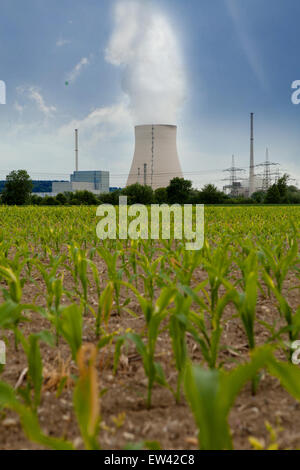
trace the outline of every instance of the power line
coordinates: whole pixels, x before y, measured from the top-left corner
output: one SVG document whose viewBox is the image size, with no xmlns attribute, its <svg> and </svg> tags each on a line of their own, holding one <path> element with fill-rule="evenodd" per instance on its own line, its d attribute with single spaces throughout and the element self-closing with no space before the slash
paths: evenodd
<svg viewBox="0 0 300 470">
<path fill-rule="evenodd" d="M 229 168 L 222 171 L 227 172 L 229 172 L 230 176 L 231 177 L 223 179 L 223 181 L 229 181 L 229 185 L 224 186 L 222 190 L 230 190 L 230 194 L 233 196 L 238 196 L 239 188 L 240 187 L 240 183 L 237 178 L 237 173 L 246 171 L 243 168 L 239 168 L 235 166 L 235 159 L 233 154 L 232 156 L 232 166 Z"/>
<path fill-rule="evenodd" d="M 266 158 L 264 162 L 260 164 L 256 165 L 256 167 L 264 167 L 264 170 L 262 182 L 262 188 L 260 188 L 264 191 L 268 191 L 268 190 L 272 184 L 272 176 L 276 176 L 277 172 L 275 174 L 271 172 L 271 167 L 280 165 L 278 163 L 270 162 L 269 157 L 269 150 L 267 147 L 266 152 Z"/>
</svg>

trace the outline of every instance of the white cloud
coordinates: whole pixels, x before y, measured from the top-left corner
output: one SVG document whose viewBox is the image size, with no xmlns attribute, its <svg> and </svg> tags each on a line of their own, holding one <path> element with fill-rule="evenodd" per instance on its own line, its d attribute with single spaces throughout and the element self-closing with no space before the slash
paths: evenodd
<svg viewBox="0 0 300 470">
<path fill-rule="evenodd" d="M 111 172 L 111 186 L 120 186 L 125 184 L 134 149 L 134 130 L 126 101 L 122 99 L 117 103 L 111 106 L 95 108 L 80 119 L 69 119 L 58 111 L 55 120 L 47 121 L 43 126 L 37 117 L 38 109 L 29 109 L 28 95 L 29 89 L 22 89 L 18 91 L 26 97 L 23 114 L 26 119 L 9 121 L 0 129 L 0 153 L 9 154 L 8 168 L 2 168 L 1 178 L 5 176 L 8 172 L 16 168 L 26 168 L 34 178 L 39 173 L 41 178 L 66 179 L 74 169 L 74 129 L 79 128 L 79 168 L 83 170 L 107 170 Z M 19 112 L 19 106 L 24 103 L 20 100 L 16 103 L 15 110 Z M 10 145 L 13 140 L 14 146 Z"/>
<path fill-rule="evenodd" d="M 38 88 L 34 86 L 19 86 L 21 87 L 17 87 L 17 91 L 20 95 L 24 95 L 27 97 L 36 104 L 37 108 L 43 113 L 45 117 L 52 117 L 53 115 L 56 111 L 56 107 L 51 105 L 47 105 L 43 96 Z M 16 110 L 20 112 L 23 111 L 23 110 L 25 106 L 20 105 L 17 101 L 14 106 Z"/>
<path fill-rule="evenodd" d="M 79 129 L 81 138 L 85 139 L 88 146 L 92 147 L 102 142 L 107 141 L 121 135 L 125 135 L 132 130 L 133 125 L 132 124 L 131 115 L 126 103 L 123 101 L 118 104 L 106 107 L 97 108 L 91 111 L 87 116 L 82 119 L 74 119 L 59 128 L 58 133 L 58 137 L 65 137 L 72 134 L 75 128 Z"/>
<path fill-rule="evenodd" d="M 176 33 L 169 18 L 162 13 L 159 9 L 148 2 L 143 2 L 136 0 L 118 0 L 114 12 L 114 28 L 104 55 L 108 62 L 120 68 L 122 75 L 122 88 L 130 100 L 130 105 L 136 124 L 150 124 L 155 123 L 176 124 L 179 112 L 184 102 L 187 89 L 185 71 L 182 52 Z"/>
<path fill-rule="evenodd" d="M 61 47 L 63 46 L 71 43 L 71 41 L 67 39 L 60 38 L 56 41 L 56 45 L 57 47 Z"/>
<path fill-rule="evenodd" d="M 47 106 L 43 97 L 36 87 L 30 87 L 29 90 L 29 96 L 36 104 L 38 108 L 46 117 L 50 117 L 56 111 L 56 107 L 52 106 Z"/>
<path fill-rule="evenodd" d="M 67 76 L 67 80 L 70 82 L 74 82 L 77 78 L 81 72 L 83 68 L 89 65 L 90 63 L 90 58 L 86 57 L 83 57 L 68 74 Z"/>
</svg>

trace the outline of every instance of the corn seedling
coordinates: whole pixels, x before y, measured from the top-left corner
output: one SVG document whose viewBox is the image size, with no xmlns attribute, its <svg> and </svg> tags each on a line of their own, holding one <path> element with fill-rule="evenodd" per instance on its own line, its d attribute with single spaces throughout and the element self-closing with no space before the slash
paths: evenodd
<svg viewBox="0 0 300 470">
<path fill-rule="evenodd" d="M 45 447 L 55 450 L 74 450 L 73 444 L 62 439 L 53 438 L 46 435 L 41 430 L 37 415 L 29 408 L 23 405 L 18 399 L 14 390 L 7 383 L 0 382 L 0 406 L 4 408 L 8 408 L 14 411 L 19 415 L 22 427 L 28 439 L 40 444 Z"/>
<path fill-rule="evenodd" d="M 199 432 L 199 447 L 203 450 L 229 450 L 233 448 L 232 440 L 228 422 L 228 417 L 230 410 L 233 405 L 237 395 L 245 384 L 255 376 L 258 370 L 266 366 L 271 356 L 271 349 L 263 348 L 255 351 L 249 363 L 239 366 L 231 372 L 227 373 L 221 370 L 206 370 L 198 366 L 187 365 L 185 376 L 185 392 L 190 406 L 193 412 Z"/>
<path fill-rule="evenodd" d="M 38 334 L 31 334 L 27 339 L 19 332 L 19 339 L 22 344 L 24 351 L 26 355 L 28 364 L 27 381 L 26 387 L 22 389 L 18 389 L 18 393 L 22 396 L 28 406 L 30 406 L 33 411 L 36 411 L 40 403 L 43 378 L 43 364 L 39 345 L 39 341 L 42 340 L 53 346 L 53 340 L 52 336 L 49 332 L 45 331 Z"/>
<path fill-rule="evenodd" d="M 142 297 L 132 285 L 131 289 L 135 292 L 146 320 L 147 336 L 147 342 L 143 341 L 140 335 L 130 332 L 119 338 L 116 344 L 115 363 L 114 368 L 116 372 L 120 356 L 121 348 L 126 340 L 133 342 L 139 355 L 142 357 L 145 373 L 148 379 L 147 403 L 147 407 L 151 408 L 152 390 L 155 382 L 165 387 L 169 388 L 161 365 L 155 361 L 155 353 L 156 345 L 159 333 L 159 329 L 161 324 L 168 314 L 167 307 L 174 299 L 176 293 L 176 289 L 164 288 L 153 307 L 152 302 Z"/>
<path fill-rule="evenodd" d="M 73 359 L 76 360 L 77 353 L 81 346 L 82 342 L 83 315 L 82 311 L 82 307 L 75 304 L 61 309 L 60 313 L 59 324 L 59 330 L 62 335 L 65 339 L 69 345 L 71 349 Z"/>
</svg>

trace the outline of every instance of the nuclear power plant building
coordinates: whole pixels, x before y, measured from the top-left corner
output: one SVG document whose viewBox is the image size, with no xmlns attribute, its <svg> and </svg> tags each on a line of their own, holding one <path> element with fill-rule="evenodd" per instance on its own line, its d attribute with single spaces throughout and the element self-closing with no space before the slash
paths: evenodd
<svg viewBox="0 0 300 470">
<path fill-rule="evenodd" d="M 74 192 L 79 191 L 86 190 L 93 193 L 97 195 L 109 192 L 109 171 L 74 171 L 72 175 L 70 175 L 70 182 L 52 182 L 52 192 L 54 195 L 59 193 L 70 192 Z"/>
<path fill-rule="evenodd" d="M 150 186 L 154 189 L 168 186 L 171 180 L 176 177 L 182 178 L 183 176 L 177 150 L 177 127 L 173 125 L 140 125 L 135 127 L 135 150 L 132 164 L 127 182 L 127 186 L 137 183 Z"/>
</svg>

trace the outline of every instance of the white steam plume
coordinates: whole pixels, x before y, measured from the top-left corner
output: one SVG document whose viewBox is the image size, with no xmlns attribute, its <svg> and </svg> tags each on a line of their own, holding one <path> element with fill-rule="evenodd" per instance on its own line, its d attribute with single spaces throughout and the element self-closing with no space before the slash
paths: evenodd
<svg viewBox="0 0 300 470">
<path fill-rule="evenodd" d="M 166 17 L 156 9 L 147 3 L 134 0 L 119 0 L 115 6 L 114 15 L 114 29 L 106 51 L 106 60 L 113 65 L 120 66 L 123 70 L 123 89 L 130 99 L 130 106 L 135 124 L 175 124 L 177 119 L 177 113 L 185 98 L 185 76 L 180 51 L 175 34 Z"/>
</svg>

